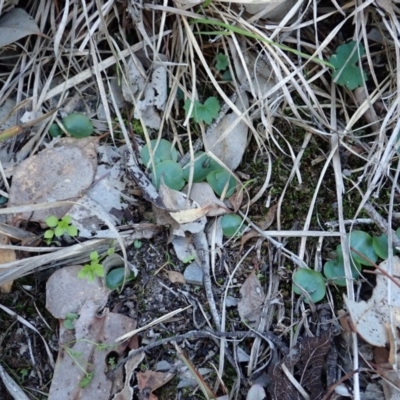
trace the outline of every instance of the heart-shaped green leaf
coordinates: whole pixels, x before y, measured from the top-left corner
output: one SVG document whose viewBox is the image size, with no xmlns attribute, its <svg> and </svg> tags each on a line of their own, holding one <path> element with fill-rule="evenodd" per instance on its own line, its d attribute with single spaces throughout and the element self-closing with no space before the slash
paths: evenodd
<svg viewBox="0 0 400 400">
<path fill-rule="evenodd" d="M 222 168 L 216 161 L 209 157 L 203 152 L 199 152 L 194 154 L 193 173 L 193 182 L 196 183 L 203 182 L 206 178 L 208 174 Z M 183 177 L 185 181 L 189 181 L 189 178 L 191 167 L 190 163 L 183 167 Z"/>
<path fill-rule="evenodd" d="M 369 261 L 361 257 L 354 252 L 351 253 L 354 260 L 358 262 L 359 264 L 364 265 L 370 266 L 374 264 L 377 260 L 378 256 L 374 249 L 372 236 L 367 233 L 363 231 L 356 231 L 352 231 L 348 236 L 350 247 L 356 250 L 367 258 Z"/>
<path fill-rule="evenodd" d="M 150 141 L 151 152 L 153 152 L 154 162 L 155 166 L 161 162 L 169 160 L 177 161 L 178 157 L 178 153 L 175 148 L 172 147 L 172 143 L 164 139 L 158 140 L 155 139 Z M 146 144 L 142 149 L 140 153 L 142 159 L 142 163 L 148 168 L 152 168 L 150 160 L 150 147 Z"/>
<path fill-rule="evenodd" d="M 62 119 L 62 123 L 67 132 L 72 136 L 78 138 L 82 138 L 90 136 L 93 132 L 94 129 L 91 120 L 86 116 L 82 114 L 78 113 L 73 113 Z"/>
<path fill-rule="evenodd" d="M 234 236 L 240 234 L 244 227 L 242 218 L 238 215 L 234 214 L 225 214 L 221 219 L 221 225 L 224 236 L 229 237 L 229 238 Z"/>
<path fill-rule="evenodd" d="M 48 131 L 51 137 L 52 136 L 54 138 L 62 135 L 63 133 L 61 129 L 57 123 L 53 123 L 50 127 Z"/>
<path fill-rule="evenodd" d="M 113 269 L 107 274 L 106 279 L 106 285 L 109 289 L 113 290 L 117 288 L 122 286 L 124 282 L 125 273 L 125 269 L 124 267 L 120 267 L 118 268 Z M 125 279 L 125 283 L 130 281 L 134 279 L 135 277 L 134 273 L 133 272 Z"/>
<path fill-rule="evenodd" d="M 345 270 L 343 258 L 343 254 L 341 245 L 338 245 L 336 250 L 337 258 L 334 260 L 327 261 L 324 266 L 324 275 L 331 281 L 335 284 L 339 286 L 346 286 Z M 358 278 L 361 270 L 361 266 L 353 257 L 351 260 L 352 265 L 351 266 L 352 278 L 357 279 Z"/>
<path fill-rule="evenodd" d="M 381 259 L 386 260 L 388 257 L 388 236 L 385 234 L 383 234 L 377 237 L 373 237 L 373 247 L 376 253 Z"/>
<path fill-rule="evenodd" d="M 231 173 L 224 169 L 218 169 L 220 170 L 213 171 L 207 175 L 207 181 L 217 195 L 221 196 L 224 191 L 227 185 L 227 188 L 225 197 L 227 198 L 231 196 L 234 192 L 236 187 L 236 181 L 234 177 L 233 177 Z"/>
<path fill-rule="evenodd" d="M 161 180 L 162 176 L 166 186 L 170 188 L 178 191 L 182 189 L 185 183 L 183 176 L 183 171 L 181 166 L 176 162 L 171 160 L 167 160 L 156 164 L 155 171 L 153 171 L 152 176 L 153 183 L 158 191 Z"/>
<path fill-rule="evenodd" d="M 324 298 L 326 291 L 325 281 L 322 275 L 317 271 L 306 268 L 299 268 L 293 275 L 293 289 L 294 293 L 301 295 L 303 291 L 307 292 L 313 302 L 316 303 L 320 301 Z M 309 303 L 308 299 L 305 295 L 304 300 L 305 303 Z"/>
</svg>

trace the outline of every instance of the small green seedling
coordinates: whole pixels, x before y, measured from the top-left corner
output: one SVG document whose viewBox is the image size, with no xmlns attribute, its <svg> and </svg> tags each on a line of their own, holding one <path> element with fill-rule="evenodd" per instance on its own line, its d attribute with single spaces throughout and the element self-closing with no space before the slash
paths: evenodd
<svg viewBox="0 0 400 400">
<path fill-rule="evenodd" d="M 330 57 L 329 62 L 334 66 L 335 70 L 333 77 L 337 85 L 346 86 L 350 91 L 362 86 L 367 79 L 366 72 L 361 69 L 357 64 L 362 56 L 366 53 L 363 44 L 353 40 L 348 43 L 338 46 L 335 54 Z"/>
<path fill-rule="evenodd" d="M 97 251 L 94 251 L 90 253 L 90 264 L 85 264 L 78 274 L 78 278 L 82 279 L 86 279 L 91 282 L 95 280 L 96 277 L 104 277 L 105 273 L 103 265 L 100 262 L 99 255 Z"/>
<path fill-rule="evenodd" d="M 71 224 L 71 216 L 67 215 L 63 217 L 60 221 L 55 215 L 48 217 L 45 222 L 50 229 L 46 230 L 44 234 L 44 237 L 49 245 L 54 237 L 54 236 L 59 237 L 63 236 L 65 234 L 70 235 L 68 236 L 74 237 L 78 235 L 78 231 L 76 227 Z"/>
<path fill-rule="evenodd" d="M 225 214 L 221 219 L 221 224 L 223 235 L 229 238 L 236 236 L 240 234 L 244 227 L 242 218 L 238 215 L 234 214 Z"/>
<path fill-rule="evenodd" d="M 74 325 L 74 321 L 79 318 L 78 314 L 72 313 L 68 313 L 65 318 L 63 324 L 65 328 L 71 330 L 75 329 Z"/>
<path fill-rule="evenodd" d="M 220 53 L 216 55 L 216 62 L 215 66 L 218 71 L 224 71 L 228 68 L 229 64 L 229 60 L 227 56 L 224 54 Z"/>
<path fill-rule="evenodd" d="M 195 259 L 196 261 L 196 256 L 194 255 L 190 255 L 188 256 L 183 259 L 182 260 L 183 263 L 186 264 L 193 262 Z"/>
<path fill-rule="evenodd" d="M 142 247 L 143 243 L 139 240 L 138 239 L 134 241 L 133 244 L 134 248 L 136 249 L 140 249 Z"/>
<path fill-rule="evenodd" d="M 214 97 L 210 97 L 202 104 L 197 100 L 194 102 L 190 116 L 190 118 L 193 118 L 196 123 L 200 123 L 204 122 L 209 125 L 217 117 L 220 110 L 220 105 L 218 100 Z M 185 101 L 184 108 L 187 116 L 191 107 L 192 101 L 189 99 Z"/>
<path fill-rule="evenodd" d="M 304 302 L 308 304 L 310 300 L 314 303 L 321 301 L 325 297 L 326 291 L 325 281 L 322 275 L 317 271 L 306 268 L 299 268 L 293 275 L 293 291 L 297 294 L 304 295 Z"/>
</svg>

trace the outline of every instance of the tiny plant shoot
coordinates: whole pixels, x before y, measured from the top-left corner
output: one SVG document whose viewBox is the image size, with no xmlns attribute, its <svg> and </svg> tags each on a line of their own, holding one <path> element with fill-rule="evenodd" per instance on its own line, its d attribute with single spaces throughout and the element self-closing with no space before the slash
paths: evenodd
<svg viewBox="0 0 400 400">
<path fill-rule="evenodd" d="M 55 215 L 49 217 L 44 221 L 50 229 L 46 230 L 44 236 L 48 243 L 50 243 L 54 237 L 60 237 L 66 234 L 72 237 L 78 236 L 78 231 L 76 227 L 71 224 L 71 218 L 68 214 L 59 220 Z"/>
<path fill-rule="evenodd" d="M 104 277 L 105 274 L 104 267 L 100 262 L 99 255 L 97 251 L 94 251 L 90 253 L 90 260 L 91 260 L 89 264 L 85 264 L 78 274 L 78 278 L 82 279 L 86 279 L 91 282 L 95 280 L 96 277 Z"/>
</svg>

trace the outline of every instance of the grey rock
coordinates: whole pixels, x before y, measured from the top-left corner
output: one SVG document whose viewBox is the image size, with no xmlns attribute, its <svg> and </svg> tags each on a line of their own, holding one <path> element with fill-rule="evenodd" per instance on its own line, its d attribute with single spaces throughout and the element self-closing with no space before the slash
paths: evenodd
<svg viewBox="0 0 400 400">
<path fill-rule="evenodd" d="M 198 264 L 197 262 L 193 262 L 185 269 L 184 276 L 185 279 L 188 284 L 198 285 L 202 285 L 203 283 L 203 272 L 201 268 Z"/>
</svg>

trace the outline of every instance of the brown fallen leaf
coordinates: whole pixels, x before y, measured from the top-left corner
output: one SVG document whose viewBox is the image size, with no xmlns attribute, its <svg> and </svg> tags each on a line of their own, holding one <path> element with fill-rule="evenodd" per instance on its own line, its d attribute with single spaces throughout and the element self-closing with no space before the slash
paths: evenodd
<svg viewBox="0 0 400 400">
<path fill-rule="evenodd" d="M 169 373 L 157 372 L 152 371 L 148 370 L 149 371 L 141 372 L 137 373 L 136 377 L 137 377 L 139 392 L 139 398 L 155 400 L 159 399 L 152 392 L 157 389 L 164 385 L 174 377 L 174 374 Z"/>
<path fill-rule="evenodd" d="M 231 211 L 226 207 L 223 201 L 217 198 L 213 190 L 210 185 L 206 182 L 202 182 L 200 183 L 194 183 L 191 188 L 190 194 L 190 198 L 200 205 L 200 207 L 209 207 L 207 214 L 209 217 L 222 215 L 227 213 Z M 185 186 L 182 192 L 186 194 L 188 193 L 188 186 Z"/>
<path fill-rule="evenodd" d="M 97 142 L 94 138 L 74 139 L 66 138 L 59 141 L 57 147 L 45 149 L 39 153 L 24 160 L 17 166 L 14 172 L 9 197 L 8 207 L 41 203 L 50 203 L 56 201 L 75 199 L 81 195 L 93 182 L 97 166 Z M 16 218 L 34 221 L 43 223 L 49 215 L 54 215 L 58 218 L 62 218 L 72 206 L 65 206 L 51 209 L 21 213 L 9 216 L 9 222 Z"/>
<path fill-rule="evenodd" d="M 322 376 L 323 370 L 325 363 L 325 357 L 330 349 L 331 345 L 331 340 L 329 334 L 325 334 L 319 337 L 306 337 L 282 359 L 282 362 L 269 366 L 269 374 L 272 378 L 272 383 L 269 388 L 271 399 L 276 400 L 299 400 L 303 398 L 297 390 L 292 384 L 284 370 L 297 370 L 299 376 L 294 376 L 312 400 L 320 400 L 324 393 L 324 388 Z"/>
<path fill-rule="evenodd" d="M 175 271 L 166 270 L 165 272 L 168 274 L 168 277 L 171 283 L 177 283 L 186 284 L 186 281 L 182 273 Z"/>
<path fill-rule="evenodd" d="M 277 204 L 275 204 L 271 206 L 266 215 L 257 225 L 261 228 L 259 229 L 266 230 L 272 224 L 276 216 Z M 241 240 L 241 244 L 240 251 L 242 251 L 243 247 L 246 242 L 252 238 L 256 237 L 260 237 L 260 234 L 256 231 L 252 229 L 249 232 L 242 236 Z"/>
<path fill-rule="evenodd" d="M 392 320 L 400 322 L 400 288 L 380 273 L 377 277 L 377 282 L 370 300 L 357 302 L 347 298 L 344 294 L 344 299 L 354 327 L 358 334 L 367 342 L 375 346 L 385 347 L 390 340 L 386 326 L 390 325 Z M 394 256 L 391 268 L 391 272 L 393 276 L 400 276 L 400 257 Z M 388 260 L 380 263 L 380 268 L 387 272 L 389 268 Z M 389 303 L 389 292 L 390 294 L 390 306 Z M 390 293 L 388 290 L 390 285 Z"/>
<path fill-rule="evenodd" d="M 262 309 L 263 304 L 265 300 L 265 295 L 261 285 L 254 271 L 253 271 L 246 280 L 243 284 L 240 290 L 242 297 L 238 305 L 238 311 L 240 316 L 242 320 L 247 322 L 250 326 L 254 327 L 258 326 Z"/>
<path fill-rule="evenodd" d="M 14 250 L 10 249 L 0 249 L 0 264 L 5 264 L 16 260 L 16 254 Z M 8 293 L 10 292 L 12 287 L 13 281 L 12 281 L 4 283 L 0 287 L 0 289 L 2 293 Z M 9 244 L 9 240 L 7 236 L 0 234 L 0 244 L 5 245 Z"/>
</svg>

